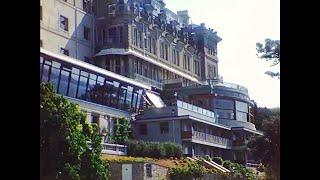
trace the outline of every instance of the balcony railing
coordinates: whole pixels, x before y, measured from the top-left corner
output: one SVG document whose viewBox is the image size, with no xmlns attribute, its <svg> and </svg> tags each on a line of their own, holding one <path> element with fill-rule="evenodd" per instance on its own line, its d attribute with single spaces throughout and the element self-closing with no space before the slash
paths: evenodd
<svg viewBox="0 0 320 180">
<path fill-rule="evenodd" d="M 183 139 L 187 139 L 191 138 L 193 139 L 202 141 L 212 143 L 221 145 L 225 146 L 229 148 L 231 147 L 231 141 L 229 139 L 205 133 L 196 131 L 192 131 L 194 132 L 192 134 L 191 131 L 182 131 L 182 133 L 181 135 Z"/>
<path fill-rule="evenodd" d="M 127 155 L 127 146 L 123 145 L 116 144 L 102 143 L 103 149 L 102 148 L 102 153 L 106 154 L 119 155 Z"/>
<path fill-rule="evenodd" d="M 136 73 L 135 72 L 133 76 L 134 78 L 135 79 L 141 82 L 147 83 L 149 85 L 154 86 L 160 89 L 162 89 L 162 83 L 159 82 L 154 80 L 141 75 Z"/>
</svg>

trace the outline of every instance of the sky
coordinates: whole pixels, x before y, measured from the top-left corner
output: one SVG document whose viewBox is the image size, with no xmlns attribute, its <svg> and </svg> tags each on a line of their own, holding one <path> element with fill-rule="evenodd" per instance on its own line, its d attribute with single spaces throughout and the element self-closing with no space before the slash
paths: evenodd
<svg viewBox="0 0 320 180">
<path fill-rule="evenodd" d="M 191 17 L 190 21 L 195 24 L 205 23 L 206 27 L 217 31 L 217 35 L 223 39 L 218 43 L 219 75 L 222 75 L 225 82 L 231 82 L 248 87 L 250 98 L 257 102 L 258 107 L 266 107 L 271 108 L 276 107 L 280 107 L 280 80 L 276 78 L 272 78 L 264 73 L 269 70 L 280 70 L 280 67 L 270 67 L 271 63 L 258 58 L 256 54 L 256 42 L 263 42 L 267 38 L 280 40 L 280 0 L 164 0 L 166 7 L 174 12 L 181 10 L 188 10 L 189 16 Z"/>
</svg>

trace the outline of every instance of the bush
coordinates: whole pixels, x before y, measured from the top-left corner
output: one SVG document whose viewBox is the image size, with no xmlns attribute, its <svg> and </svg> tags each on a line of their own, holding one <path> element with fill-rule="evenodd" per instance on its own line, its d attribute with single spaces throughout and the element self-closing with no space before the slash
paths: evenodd
<svg viewBox="0 0 320 180">
<path fill-rule="evenodd" d="M 213 157 L 212 160 L 213 161 L 220 165 L 224 164 L 223 163 L 223 159 L 220 157 Z"/>
<path fill-rule="evenodd" d="M 138 156 L 154 158 L 164 158 L 164 157 L 168 158 L 173 157 L 178 158 L 182 157 L 182 149 L 181 145 L 172 143 L 147 142 L 131 140 L 126 143 L 128 147 L 128 152 L 127 150 L 128 155 L 133 156 Z"/>
<path fill-rule="evenodd" d="M 163 143 L 163 146 L 165 150 L 165 156 L 166 158 L 175 157 L 179 158 L 182 157 L 182 149 L 181 145 L 173 143 L 166 142 L 168 143 Z"/>
<path fill-rule="evenodd" d="M 232 170 L 232 165 L 233 163 L 231 161 L 227 160 L 226 162 L 225 160 L 222 164 L 224 168 L 225 167 L 227 169 Z"/>
<path fill-rule="evenodd" d="M 187 166 L 170 168 L 169 171 L 169 178 L 172 180 L 192 180 L 193 178 L 195 179 L 203 177 L 207 171 L 207 169 L 202 165 L 201 161 L 198 161 L 194 162 L 188 162 L 188 164 Z"/>
</svg>

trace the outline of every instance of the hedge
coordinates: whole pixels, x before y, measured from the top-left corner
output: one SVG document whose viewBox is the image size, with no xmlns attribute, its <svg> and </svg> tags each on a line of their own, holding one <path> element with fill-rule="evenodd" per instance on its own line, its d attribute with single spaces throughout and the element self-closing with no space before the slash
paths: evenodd
<svg viewBox="0 0 320 180">
<path fill-rule="evenodd" d="M 151 157 L 149 158 L 164 158 L 175 157 L 179 158 L 182 157 L 182 149 L 181 145 L 173 143 L 165 142 L 167 143 L 153 142 L 148 142 L 140 141 L 130 140 L 126 143 L 128 147 L 127 152 L 127 154 L 130 156 Z"/>
</svg>

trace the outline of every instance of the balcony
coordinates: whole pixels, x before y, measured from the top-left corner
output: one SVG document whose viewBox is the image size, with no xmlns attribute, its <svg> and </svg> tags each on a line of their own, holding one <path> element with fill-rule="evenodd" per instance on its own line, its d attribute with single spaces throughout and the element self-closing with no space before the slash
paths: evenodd
<svg viewBox="0 0 320 180">
<path fill-rule="evenodd" d="M 159 88 L 157 89 L 162 89 L 162 83 L 159 82 L 154 80 L 141 75 L 136 73 L 134 73 L 133 78 L 134 79 L 143 83 L 145 83 L 152 86 Z"/>
<path fill-rule="evenodd" d="M 127 155 L 127 146 L 123 145 L 115 144 L 102 143 L 102 153 L 106 154 L 119 155 Z"/>
<path fill-rule="evenodd" d="M 224 148 L 229 149 L 231 149 L 231 142 L 229 139 L 205 133 L 196 131 L 190 132 L 192 131 L 182 131 L 181 134 L 181 138 L 184 139 L 189 139 L 203 142 L 203 143 L 200 144 L 204 144 L 212 146 Z"/>
</svg>

